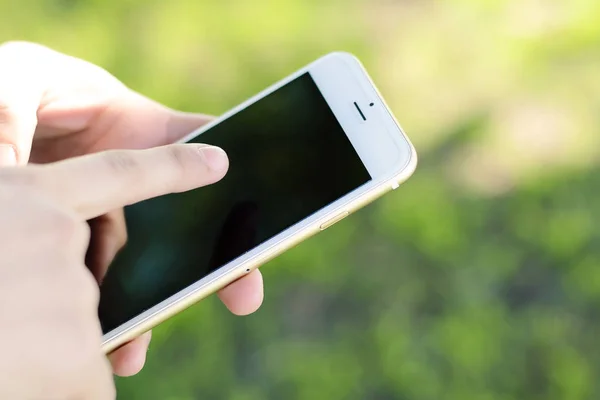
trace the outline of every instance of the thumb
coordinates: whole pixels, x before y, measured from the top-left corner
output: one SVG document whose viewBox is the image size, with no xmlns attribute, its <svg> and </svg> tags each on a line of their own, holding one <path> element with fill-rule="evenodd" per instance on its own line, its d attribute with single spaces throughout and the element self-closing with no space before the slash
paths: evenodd
<svg viewBox="0 0 600 400">
<path fill-rule="evenodd" d="M 34 74 L 30 73 L 31 64 L 29 48 L 18 43 L 8 43 L 0 46 L 0 167 L 26 164 L 29 158 L 33 137 L 37 124 L 37 111 L 43 95 L 43 87 L 40 82 L 41 78 L 40 74 Z"/>
</svg>

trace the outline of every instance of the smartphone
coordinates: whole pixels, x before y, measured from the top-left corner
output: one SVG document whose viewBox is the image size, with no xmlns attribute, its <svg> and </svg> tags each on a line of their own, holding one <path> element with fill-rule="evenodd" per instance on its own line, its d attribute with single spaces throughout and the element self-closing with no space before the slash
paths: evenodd
<svg viewBox="0 0 600 400">
<path fill-rule="evenodd" d="M 229 154 L 230 166 L 227 175 L 218 183 L 192 191 L 158 197 L 127 207 L 125 213 L 129 241 L 113 261 L 100 287 L 99 317 L 103 331 L 103 350 L 108 353 L 209 295 L 247 274 L 259 266 L 309 237 L 329 227 L 383 194 L 396 188 L 413 174 L 417 161 L 415 151 L 359 61 L 348 53 L 332 53 L 321 58 L 272 86 L 184 138 L 183 142 L 205 143 L 221 147 Z"/>
</svg>

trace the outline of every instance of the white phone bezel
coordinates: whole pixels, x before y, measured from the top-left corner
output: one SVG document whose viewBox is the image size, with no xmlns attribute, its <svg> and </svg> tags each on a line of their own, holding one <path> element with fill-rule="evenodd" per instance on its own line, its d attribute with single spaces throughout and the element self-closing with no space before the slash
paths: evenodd
<svg viewBox="0 0 600 400">
<path fill-rule="evenodd" d="M 345 206 L 357 201 L 361 197 L 380 186 L 391 184 L 393 189 L 397 187 L 394 177 L 402 176 L 403 170 L 416 166 L 416 155 L 410 142 L 394 118 L 361 64 L 354 56 L 342 52 L 328 54 L 273 85 L 227 112 L 217 119 L 184 137 L 180 142 L 187 142 L 257 101 L 304 74 L 309 73 L 336 117 L 372 178 L 369 182 L 363 185 L 282 232 L 191 285 L 107 333 L 103 337 L 103 346 L 148 320 L 153 318 L 175 304 L 186 299 L 227 275 L 238 274 L 250 262 L 268 252 L 279 244 L 309 227 L 324 223 L 345 210 Z M 364 121 L 355 107 L 354 102 L 358 104 L 366 118 Z"/>
</svg>

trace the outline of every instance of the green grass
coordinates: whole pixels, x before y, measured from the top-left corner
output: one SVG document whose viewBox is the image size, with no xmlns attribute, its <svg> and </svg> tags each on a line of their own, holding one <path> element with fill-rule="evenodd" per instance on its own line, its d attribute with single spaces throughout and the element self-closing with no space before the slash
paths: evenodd
<svg viewBox="0 0 600 400">
<path fill-rule="evenodd" d="M 361 58 L 419 151 L 420 165 L 416 175 L 399 190 L 265 266 L 266 297 L 264 307 L 252 317 L 232 317 L 215 298 L 208 299 L 156 329 L 146 369 L 134 378 L 118 379 L 119 398 L 151 400 L 225 399 L 240 400 L 388 399 L 435 400 L 590 399 L 599 397 L 600 350 L 598 345 L 600 294 L 600 201 L 600 177 L 597 163 L 600 146 L 600 4 L 594 0 L 562 2 L 516 1 L 280 1 L 3 0 L 0 4 L 0 40 L 21 39 L 36 41 L 102 65 L 134 89 L 179 109 L 218 114 L 323 54 L 335 50 L 351 51 Z"/>
</svg>

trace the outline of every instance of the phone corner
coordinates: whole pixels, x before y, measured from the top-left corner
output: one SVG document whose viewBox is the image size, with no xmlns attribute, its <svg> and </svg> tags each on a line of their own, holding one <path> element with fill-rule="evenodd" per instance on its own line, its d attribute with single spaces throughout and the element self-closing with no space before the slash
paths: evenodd
<svg viewBox="0 0 600 400">
<path fill-rule="evenodd" d="M 361 68 L 364 68 L 362 63 L 358 57 L 354 54 L 350 52 L 342 50 L 335 50 L 321 57 L 320 60 L 333 59 L 339 60 L 349 64 L 359 65 Z"/>
<path fill-rule="evenodd" d="M 398 167 L 397 171 L 394 175 L 393 179 L 393 185 L 397 187 L 407 181 L 414 173 L 418 165 L 418 156 L 415 148 L 412 143 L 408 142 L 409 148 L 409 155 L 407 161 Z"/>
</svg>

